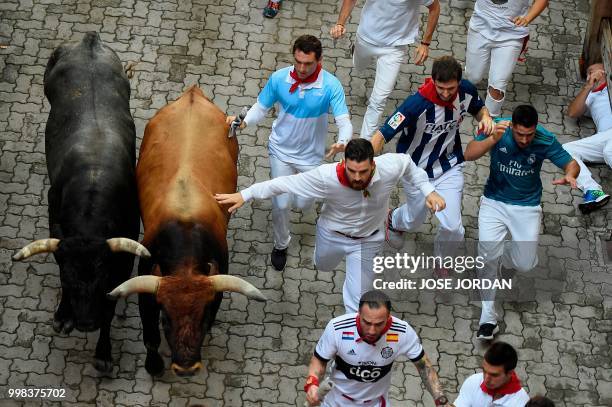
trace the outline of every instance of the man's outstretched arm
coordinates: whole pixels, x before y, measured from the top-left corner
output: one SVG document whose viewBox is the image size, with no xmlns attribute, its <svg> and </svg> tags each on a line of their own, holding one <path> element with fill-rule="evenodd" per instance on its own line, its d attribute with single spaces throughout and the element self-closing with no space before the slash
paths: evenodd
<svg viewBox="0 0 612 407">
<path fill-rule="evenodd" d="M 422 358 L 415 362 L 414 363 L 418 371 L 423 383 L 435 401 L 445 396 L 442 389 L 439 379 L 435 370 L 431 362 L 425 353 Z M 448 402 L 445 404 L 441 404 L 442 406 L 453 407 L 453 403 Z"/>
</svg>

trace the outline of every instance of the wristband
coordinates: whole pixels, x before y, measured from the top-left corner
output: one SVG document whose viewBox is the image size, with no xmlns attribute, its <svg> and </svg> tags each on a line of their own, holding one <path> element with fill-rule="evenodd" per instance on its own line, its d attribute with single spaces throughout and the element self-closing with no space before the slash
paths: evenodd
<svg viewBox="0 0 612 407">
<path fill-rule="evenodd" d="M 319 386 L 319 378 L 313 375 L 309 375 L 311 376 L 308 376 L 306 383 L 304 386 L 304 391 L 307 393 L 310 387 L 314 385 Z"/>
<path fill-rule="evenodd" d="M 426 46 L 430 46 L 431 44 L 431 42 L 421 41 L 421 44 Z"/>
<path fill-rule="evenodd" d="M 337 26 L 342 26 L 340 27 L 345 28 L 344 24 L 338 23 L 334 24 Z"/>
</svg>

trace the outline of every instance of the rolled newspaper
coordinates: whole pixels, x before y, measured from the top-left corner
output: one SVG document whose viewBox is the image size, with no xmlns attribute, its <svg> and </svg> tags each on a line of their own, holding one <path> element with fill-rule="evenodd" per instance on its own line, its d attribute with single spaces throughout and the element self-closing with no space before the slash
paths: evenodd
<svg viewBox="0 0 612 407">
<path fill-rule="evenodd" d="M 334 387 L 334 383 L 329 378 L 325 378 L 320 384 L 317 390 L 318 397 L 321 402 L 333 387 Z M 310 407 L 310 405 L 308 401 L 304 401 L 304 407 Z"/>
</svg>

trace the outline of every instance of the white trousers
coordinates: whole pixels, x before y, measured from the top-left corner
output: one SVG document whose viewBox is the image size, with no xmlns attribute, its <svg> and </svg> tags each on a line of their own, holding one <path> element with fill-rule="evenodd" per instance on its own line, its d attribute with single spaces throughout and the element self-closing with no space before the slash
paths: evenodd
<svg viewBox="0 0 612 407">
<path fill-rule="evenodd" d="M 600 163 L 605 162 L 608 166 L 612 168 L 612 128 L 583 139 L 567 143 L 563 145 L 564 149 L 571 154 L 580 166 L 580 173 L 577 179 L 577 186 L 584 192 L 591 190 L 602 190 L 601 186 L 593 179 L 590 171 L 583 161 L 594 163 Z"/>
<path fill-rule="evenodd" d="M 357 312 L 360 298 L 363 293 L 373 288 L 374 275 L 373 268 L 373 259 L 381 250 L 384 240 L 384 233 L 381 229 L 374 235 L 360 239 L 352 239 L 317 225 L 317 229 L 314 253 L 314 262 L 317 269 L 321 271 L 333 271 L 345 257 L 346 265 L 345 280 L 343 286 L 343 297 L 346 313 Z"/>
<path fill-rule="evenodd" d="M 461 210 L 462 202 L 462 193 L 464 181 L 463 170 L 463 164 L 459 164 L 440 176 L 429 181 L 434 185 L 436 192 L 442 196 L 446 203 L 446 208 L 442 211 L 435 213 L 440 223 L 434 242 L 434 255 L 452 255 L 452 253 L 444 253 L 451 249 L 454 242 L 462 242 L 464 237 L 464 228 L 462 224 Z M 395 229 L 412 232 L 419 228 L 425 221 L 429 210 L 426 205 L 423 193 L 413 185 L 403 181 L 403 186 L 406 202 L 393 212 L 392 224 Z"/>
<path fill-rule="evenodd" d="M 496 279 L 500 260 L 505 268 L 513 268 L 520 272 L 527 272 L 534 268 L 538 262 L 537 251 L 541 217 L 542 210 L 540 206 L 523 206 L 506 204 L 483 196 L 480 201 L 479 217 L 478 218 L 479 234 L 478 255 L 486 258 L 485 266 L 478 274 L 479 278 Z M 488 290 L 482 293 L 486 300 L 482 300 L 482 311 L 479 325 L 486 323 L 497 324 L 494 300 L 495 290 Z M 512 236 L 512 241 L 506 240 L 508 232 Z"/>
<path fill-rule="evenodd" d="M 322 402 L 321 407 L 344 407 L 348 406 L 355 407 L 359 406 L 362 407 L 382 407 L 382 400 L 379 398 L 375 400 L 372 400 L 366 403 L 360 402 L 352 401 L 342 396 L 342 394 L 335 386 L 326 396 Z M 385 407 L 390 407 L 391 405 L 387 394 L 383 396 L 385 399 Z M 367 384 L 365 383 L 362 385 L 367 386 Z"/>
<path fill-rule="evenodd" d="M 466 79 L 473 83 L 477 83 L 482 79 L 487 68 L 489 69 L 488 80 L 488 86 L 498 90 L 505 94 L 508 83 L 511 77 L 523 45 L 523 39 L 514 39 L 502 41 L 491 41 L 475 31 L 469 28 L 467 42 L 465 74 Z M 500 116 L 502 104 L 505 97 L 499 100 L 493 99 L 487 88 L 487 93 L 485 104 L 487 108 L 492 116 Z"/>
<path fill-rule="evenodd" d="M 272 217 L 273 227 L 274 247 L 278 249 L 284 249 L 289 246 L 290 238 L 290 211 L 292 204 L 297 207 L 303 210 L 308 208 L 313 205 L 314 200 L 301 197 L 294 194 L 285 193 L 272 198 Z M 279 177 L 308 171 L 317 167 L 319 165 L 303 165 L 284 162 L 270 154 L 270 166 L 271 178 L 275 178 Z"/>
<path fill-rule="evenodd" d="M 395 87 L 396 81 L 402 64 L 406 62 L 406 58 L 408 47 L 407 45 L 394 47 L 382 47 L 371 44 L 367 42 L 356 34 L 356 38 L 353 56 L 353 65 L 359 72 L 369 67 L 374 58 L 376 61 L 376 69 L 375 80 L 363 121 L 360 137 L 370 140 L 374 133 L 378 128 L 378 122 L 385 106 L 386 100 Z"/>
</svg>

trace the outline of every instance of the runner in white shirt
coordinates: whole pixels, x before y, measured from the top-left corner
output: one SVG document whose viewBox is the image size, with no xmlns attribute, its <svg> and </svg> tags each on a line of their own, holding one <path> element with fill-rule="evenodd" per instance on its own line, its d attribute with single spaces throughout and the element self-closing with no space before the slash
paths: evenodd
<svg viewBox="0 0 612 407">
<path fill-rule="evenodd" d="M 491 116 L 496 117 L 500 115 L 508 83 L 521 53 L 525 49 L 529 33 L 528 25 L 548 6 L 548 0 L 533 0 L 533 5 L 529 7 L 530 0 L 476 0 L 473 13 L 469 23 L 467 42 L 465 74 L 467 80 L 475 84 L 483 78 L 485 71 L 489 68 L 487 96 L 485 102 Z"/>
<path fill-rule="evenodd" d="M 598 163 L 604 162 L 612 169 L 612 112 L 603 64 L 599 63 L 587 67 L 587 81 L 568 108 L 568 115 L 573 118 L 578 118 L 589 112 L 595 124 L 597 131 L 595 135 L 562 145 L 574 158 L 580 166 L 580 173 L 577 179 L 577 184 L 584 194 L 584 202 L 578 206 L 584 215 L 605 206 L 611 197 L 603 191 L 601 185 L 594 180 L 589 169 L 583 162 Z"/>
<path fill-rule="evenodd" d="M 497 342 L 492 344 L 485 353 L 482 368 L 483 372 L 475 374 L 466 379 L 461 387 L 458 398 L 453 403 L 455 407 L 524 407 L 529 400 L 527 392 L 523 389 L 520 381 L 514 370 L 518 361 L 517 353 L 512 346 L 504 342 Z"/>
<path fill-rule="evenodd" d="M 376 73 L 375 80 L 363 122 L 360 137 L 370 139 L 378 127 L 378 122 L 385 106 L 386 100 L 394 88 L 401 65 L 405 64 L 409 45 L 418 41 L 418 34 L 420 23 L 420 15 L 419 10 L 421 6 L 427 6 L 429 13 L 425 34 L 416 50 L 414 63 L 418 65 L 423 64 L 428 56 L 430 46 L 440 13 L 440 5 L 439 0 L 398 0 L 366 0 L 362 11 L 354 45 L 353 58 L 353 63 L 356 69 L 361 71 L 367 68 L 371 63 L 372 59 L 376 60 Z M 334 39 L 341 37 L 346 31 L 345 25 L 351 14 L 357 0 L 343 0 L 342 6 L 336 25 L 331 29 L 330 33 Z"/>
<path fill-rule="evenodd" d="M 450 406 L 446 397 L 442 391 L 437 375 L 414 330 L 408 323 L 391 315 L 391 302 L 388 296 L 379 290 L 372 290 L 365 293 L 359 301 L 359 313 L 351 313 L 332 319 L 328 324 L 317 344 L 309 366 L 308 375 L 304 389 L 307 394 L 307 400 L 311 406 L 319 405 L 321 401 L 317 394 L 320 380 L 326 369 L 327 363 L 331 360 L 335 361 L 330 378 L 334 385 L 333 389 L 325 396 L 322 406 L 331 407 L 360 406 L 377 407 L 390 407 L 388 393 L 391 382 L 391 373 L 393 362 L 400 356 L 406 357 L 414 363 L 426 387 L 434 399 L 436 406 Z"/>
<path fill-rule="evenodd" d="M 385 154 L 375 158 L 371 143 L 364 139 L 353 139 L 346 145 L 345 160 L 340 163 L 324 164 L 311 171 L 257 183 L 235 194 L 217 194 L 216 198 L 220 204 L 229 204 L 231 213 L 251 199 L 266 199 L 282 193 L 291 192 L 303 198 L 324 200 L 324 204 L 317 225 L 314 259 L 317 270 L 332 271 L 346 256 L 346 278 L 343 288 L 344 303 L 347 312 L 356 312 L 360 295 L 373 286 L 373 258 L 380 250 L 384 242 L 384 223 L 387 213 L 390 195 L 400 179 L 420 189 L 425 197 L 427 206 L 431 209 L 444 210 L 445 202 L 434 190 L 425 171 L 417 167 L 407 154 Z"/>
</svg>

